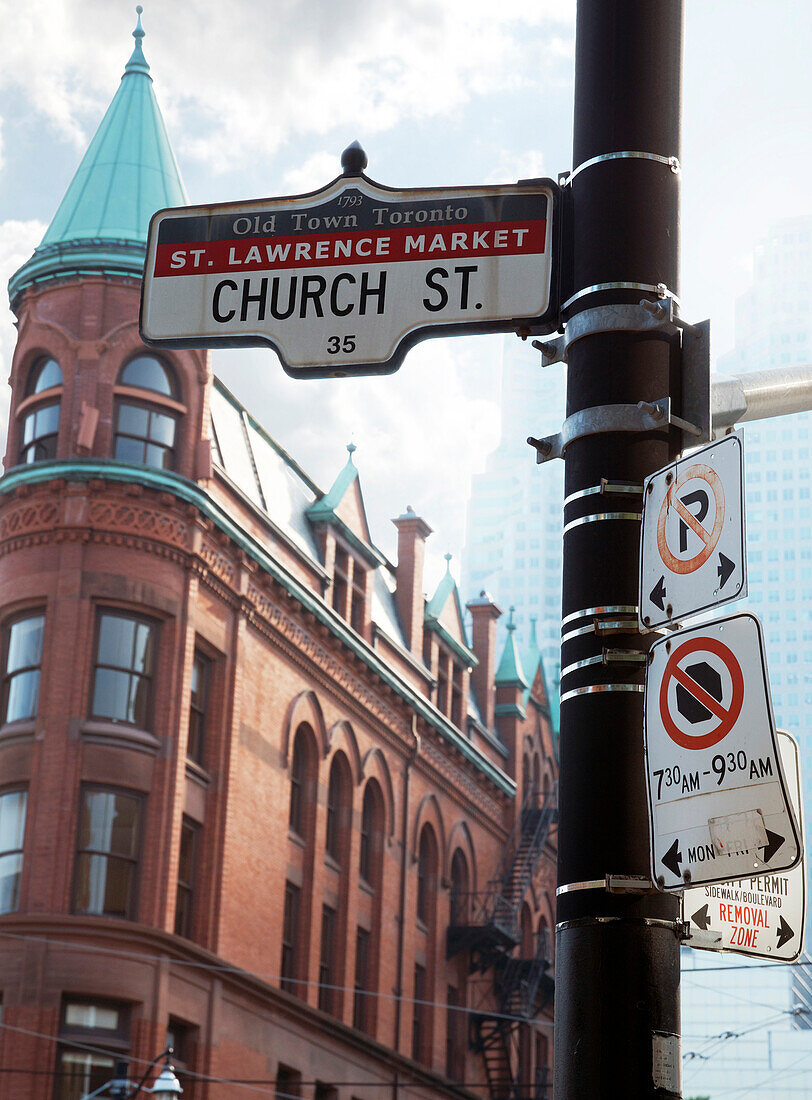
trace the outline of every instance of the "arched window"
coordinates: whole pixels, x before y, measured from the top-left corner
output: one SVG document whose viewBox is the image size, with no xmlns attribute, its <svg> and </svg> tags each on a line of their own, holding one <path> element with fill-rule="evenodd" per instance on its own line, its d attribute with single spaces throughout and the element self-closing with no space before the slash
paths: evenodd
<svg viewBox="0 0 812 1100">
<path fill-rule="evenodd" d="M 309 777 L 309 738 L 305 727 L 300 726 L 297 730 L 294 740 L 291 767 L 291 788 L 289 814 L 289 828 L 300 837 L 306 837 L 309 831 L 306 808 L 306 803 L 308 799 L 307 782 Z"/>
<path fill-rule="evenodd" d="M 25 464 L 56 457 L 62 384 L 63 380 L 60 365 L 52 358 L 42 358 L 35 363 L 28 377 L 21 409 L 19 462 Z"/>
<path fill-rule="evenodd" d="M 164 469 L 173 469 L 175 465 L 175 449 L 178 419 L 186 408 L 180 403 L 177 383 L 171 369 L 154 356 L 143 355 L 130 360 L 121 370 L 116 388 L 114 457 L 123 461 Z"/>
<path fill-rule="evenodd" d="M 383 811 L 383 801 L 380 789 L 376 781 L 372 779 L 367 783 L 364 793 L 362 808 L 360 836 L 359 870 L 361 878 L 369 885 L 376 887 L 379 881 Z"/>
<path fill-rule="evenodd" d="M 470 891 L 467 861 L 461 849 L 457 849 L 454 853 L 451 865 L 450 918 L 450 925 L 462 925 L 467 924 L 469 896 Z"/>
<path fill-rule="evenodd" d="M 331 765 L 328 782 L 325 846 L 326 853 L 338 864 L 343 863 L 346 850 L 346 829 L 350 815 L 351 787 L 351 779 L 348 763 L 344 754 L 339 752 L 335 756 Z"/>
<path fill-rule="evenodd" d="M 432 922 L 436 885 L 438 856 L 437 855 L 437 846 L 433 831 L 427 824 L 421 831 L 418 853 L 417 878 L 417 918 L 428 926 Z"/>
</svg>

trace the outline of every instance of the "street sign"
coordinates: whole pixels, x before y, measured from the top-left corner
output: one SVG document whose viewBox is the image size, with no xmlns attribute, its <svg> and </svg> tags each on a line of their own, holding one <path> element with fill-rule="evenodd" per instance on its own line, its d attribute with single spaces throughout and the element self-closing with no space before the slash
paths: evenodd
<svg viewBox="0 0 812 1100">
<path fill-rule="evenodd" d="M 640 559 L 639 612 L 641 627 L 648 628 L 675 623 L 689 616 L 747 595 L 743 482 L 743 443 L 740 434 L 732 434 L 656 472 L 645 480 Z"/>
<path fill-rule="evenodd" d="M 805 860 L 801 859 L 797 866 L 783 873 L 757 875 L 739 880 L 684 890 L 683 896 L 683 918 L 687 925 L 687 944 L 694 948 L 718 951 L 734 951 L 742 954 L 790 962 L 798 958 L 803 949 L 805 918 L 806 886 Z M 787 732 L 778 730 L 778 744 L 783 770 L 789 785 L 790 800 L 803 838 L 803 824 L 799 751 L 797 743 Z"/>
<path fill-rule="evenodd" d="M 662 889 L 677 890 L 687 886 L 776 873 L 795 866 L 801 854 L 798 826 L 792 814 L 777 746 L 760 624 L 755 616 L 746 612 L 674 634 L 652 645 L 646 675 L 644 728 L 653 878 Z"/>
<path fill-rule="evenodd" d="M 429 336 L 509 331 L 532 326 L 534 332 L 552 331 L 558 324 L 553 265 L 558 230 L 553 218 L 559 188 L 552 180 L 533 180 L 514 185 L 473 188 L 394 190 L 375 183 L 360 172 L 367 161 L 361 149 L 350 147 L 342 161 L 354 152 L 358 171 L 338 177 L 323 189 L 303 196 L 166 210 L 155 213 L 150 225 L 141 306 L 141 335 L 145 343 L 158 347 L 271 345 L 289 374 L 310 377 L 380 374 L 396 370 L 409 346 Z"/>
</svg>

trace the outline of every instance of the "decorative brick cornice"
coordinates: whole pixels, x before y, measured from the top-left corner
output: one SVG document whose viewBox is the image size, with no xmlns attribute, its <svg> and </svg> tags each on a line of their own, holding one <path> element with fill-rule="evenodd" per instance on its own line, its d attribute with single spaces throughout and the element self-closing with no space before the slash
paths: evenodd
<svg viewBox="0 0 812 1100">
<path fill-rule="evenodd" d="M 223 507 L 195 483 L 172 473 L 105 460 L 38 463 L 29 467 L 16 467 L 0 480 L 0 553 L 6 552 L 17 539 L 37 537 L 43 541 L 64 539 L 66 526 L 75 529 L 79 537 L 100 538 L 89 522 L 89 511 L 97 515 L 100 526 L 131 544 L 157 553 L 159 547 L 169 547 L 180 559 L 198 557 L 211 573 L 257 614 L 262 614 L 246 595 L 251 571 L 268 577 L 366 667 L 368 674 L 397 696 L 467 762 L 479 784 L 488 782 L 510 797 L 515 793 L 515 783 L 459 731 L 324 603 L 323 599 L 291 574 L 227 514 Z M 288 617 L 276 605 L 268 621 L 272 629 L 317 666 L 323 661 L 326 675 L 339 675 L 360 686 L 363 705 L 382 715 L 380 697 L 374 693 L 370 704 L 365 700 L 369 690 L 360 678 L 350 676 L 348 661 L 340 661 L 302 626 L 301 613 Z M 152 529 L 148 538 L 136 527 L 143 508 L 143 518 Z M 381 718 L 388 725 L 394 711 Z M 194 524 L 190 516 L 197 510 L 199 520 Z M 201 540 L 200 527 L 209 528 Z M 98 498 L 103 489 L 110 497 Z"/>
</svg>

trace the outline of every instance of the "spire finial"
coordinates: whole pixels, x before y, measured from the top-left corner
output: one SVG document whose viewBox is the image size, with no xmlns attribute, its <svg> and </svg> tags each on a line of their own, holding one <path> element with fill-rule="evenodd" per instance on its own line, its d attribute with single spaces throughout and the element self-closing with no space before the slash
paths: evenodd
<svg viewBox="0 0 812 1100">
<path fill-rule="evenodd" d="M 346 448 L 348 452 L 350 457 L 350 461 L 352 461 L 352 457 L 354 453 L 357 449 L 356 445 L 353 442 L 348 443 Z"/>
<path fill-rule="evenodd" d="M 506 629 L 511 633 L 516 630 L 516 625 L 513 620 L 514 613 L 515 609 L 514 606 L 510 606 L 509 611 L 509 619 L 506 625 Z"/>
<path fill-rule="evenodd" d="M 142 49 L 142 40 L 145 36 L 141 21 L 141 15 L 144 9 L 140 4 L 136 6 L 137 19 L 137 23 L 132 35 L 135 40 L 135 47 L 125 68 L 125 73 L 136 72 L 140 72 L 145 74 L 149 74 L 149 66 L 144 57 Z"/>
<path fill-rule="evenodd" d="M 444 555 L 447 565 L 447 573 L 450 573 L 450 564 L 453 556 L 449 551 Z"/>
</svg>

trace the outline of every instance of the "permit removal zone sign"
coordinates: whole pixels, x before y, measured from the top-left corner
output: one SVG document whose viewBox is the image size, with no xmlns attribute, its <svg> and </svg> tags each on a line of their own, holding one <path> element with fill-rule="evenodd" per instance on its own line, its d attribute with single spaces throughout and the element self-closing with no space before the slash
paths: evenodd
<svg viewBox="0 0 812 1100">
<path fill-rule="evenodd" d="M 389 373 L 398 367 L 408 347 L 427 336 L 507 331 L 532 323 L 535 331 L 551 331 L 557 326 L 557 303 L 553 295 L 557 186 L 549 179 L 499 187 L 398 191 L 380 186 L 362 175 L 341 176 L 322 190 L 305 196 L 159 211 L 150 224 L 141 311 L 141 334 L 145 343 L 158 347 L 272 345 L 287 372 L 298 377 Z"/>
<path fill-rule="evenodd" d="M 792 963 L 803 951 L 806 901 L 806 870 L 803 858 L 796 867 L 781 873 L 758 875 L 734 881 L 685 890 L 683 894 L 683 918 L 687 925 L 687 942 L 689 946 L 703 950 L 729 951 Z M 797 742 L 785 731 L 779 730 L 777 735 L 783 769 L 789 785 L 790 799 L 803 837 L 803 823 L 799 750 Z"/>
<path fill-rule="evenodd" d="M 662 889 L 670 890 L 787 870 L 797 864 L 802 850 L 797 823 L 791 808 L 777 746 L 760 624 L 754 615 L 743 613 L 676 633 L 653 644 L 646 673 L 644 730 L 653 878 Z"/>
<path fill-rule="evenodd" d="M 736 432 L 660 470 L 645 480 L 641 538 L 639 600 L 641 626 L 648 629 L 674 622 L 747 595 L 743 482 L 743 440 Z"/>
</svg>

